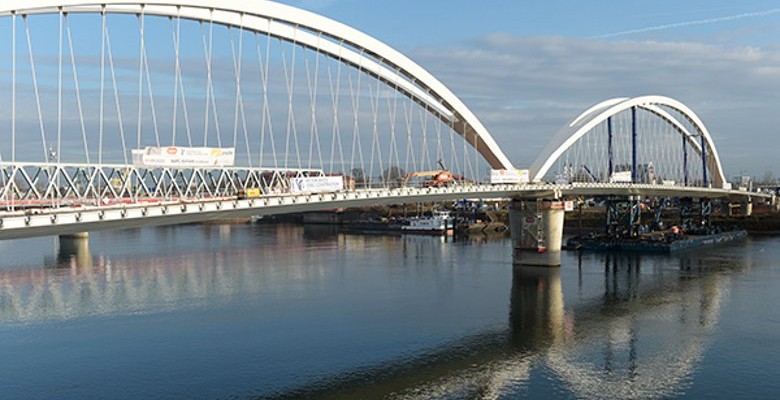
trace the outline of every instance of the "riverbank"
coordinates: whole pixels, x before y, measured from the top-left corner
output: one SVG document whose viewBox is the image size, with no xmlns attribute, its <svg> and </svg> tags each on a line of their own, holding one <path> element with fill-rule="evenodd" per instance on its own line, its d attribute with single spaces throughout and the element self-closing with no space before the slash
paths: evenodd
<svg viewBox="0 0 780 400">
<path fill-rule="evenodd" d="M 401 207 L 376 206 L 371 207 L 343 209 L 311 213 L 283 214 L 264 217 L 256 222 L 263 223 L 324 224 L 334 225 L 357 224 L 369 221 L 394 220 L 410 217 L 430 210 L 413 206 Z M 753 235 L 780 235 L 780 213 L 767 208 L 757 208 L 751 216 L 732 216 L 717 214 L 712 215 L 713 224 L 725 230 L 744 230 Z M 508 210 L 484 211 L 471 211 L 453 210 L 453 217 L 460 222 L 457 227 L 461 233 L 474 235 L 486 232 L 509 234 L 509 214 Z M 565 232 L 573 234 L 604 231 L 605 210 L 600 207 L 565 213 Z M 668 226 L 675 225 L 679 218 L 676 210 L 669 210 L 662 216 Z M 251 221 L 247 217 L 238 219 L 223 219 L 205 222 L 202 224 L 227 223 L 245 223 Z M 642 213 L 642 221 L 652 221 L 654 216 L 650 213 Z"/>
</svg>

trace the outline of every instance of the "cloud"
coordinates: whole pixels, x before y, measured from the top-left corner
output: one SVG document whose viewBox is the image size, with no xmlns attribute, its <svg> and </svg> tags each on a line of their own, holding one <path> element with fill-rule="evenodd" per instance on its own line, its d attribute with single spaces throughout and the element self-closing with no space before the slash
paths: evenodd
<svg viewBox="0 0 780 400">
<path fill-rule="evenodd" d="M 471 107 L 518 165 L 529 165 L 550 136 L 554 134 L 570 119 L 593 104 L 608 98 L 649 94 L 665 95 L 681 100 L 698 113 L 714 136 L 729 175 L 748 170 L 761 174 L 767 167 L 778 170 L 776 153 L 766 143 L 776 143 L 780 116 L 777 110 L 777 91 L 780 87 L 780 52 L 777 48 L 721 47 L 695 43 L 677 43 L 622 41 L 612 42 L 554 37 L 521 37 L 505 35 L 493 35 L 472 40 L 455 47 L 418 49 L 411 56 L 443 81 Z"/>
<path fill-rule="evenodd" d="M 756 18 L 769 16 L 775 14 L 780 13 L 780 9 L 777 8 L 763 11 L 744 13 L 727 16 L 712 18 L 673 23 L 635 29 L 599 35 L 590 38 L 593 39 L 600 39 L 623 36 L 635 34 L 651 32 L 671 29 L 691 26 L 711 24 L 751 18 Z"/>
</svg>

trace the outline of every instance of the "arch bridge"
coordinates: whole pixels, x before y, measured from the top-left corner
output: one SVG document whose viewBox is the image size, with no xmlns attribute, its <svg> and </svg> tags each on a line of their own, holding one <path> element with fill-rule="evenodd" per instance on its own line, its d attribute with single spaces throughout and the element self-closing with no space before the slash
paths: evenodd
<svg viewBox="0 0 780 400">
<path fill-rule="evenodd" d="M 71 233 L 92 230 L 194 222 L 224 217 L 274 214 L 363 205 L 450 200 L 477 197 L 558 198 L 581 195 L 659 195 L 700 197 L 757 196 L 728 189 L 716 148 L 702 121 L 683 103 L 659 95 L 606 101 L 591 108 L 562 129 L 530 169 L 531 182 L 490 183 L 491 170 L 512 170 L 516 168 L 473 112 L 452 91 L 417 63 L 380 41 L 353 28 L 314 13 L 269 1 L 207 0 L 11 0 L 0 5 L 0 68 L 11 72 L 0 77 L 0 83 L 0 239 Z M 443 170 L 452 173 L 451 181 L 408 184 L 405 177 L 416 172 Z"/>
</svg>

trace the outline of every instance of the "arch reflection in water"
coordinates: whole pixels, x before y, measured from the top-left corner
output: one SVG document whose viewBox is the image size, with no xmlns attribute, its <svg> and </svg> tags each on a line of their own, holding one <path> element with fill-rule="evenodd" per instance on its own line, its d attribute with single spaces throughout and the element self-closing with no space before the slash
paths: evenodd
<svg viewBox="0 0 780 400">
<path fill-rule="evenodd" d="M 728 277 L 711 268 L 695 255 L 679 257 L 679 270 L 666 269 L 660 266 L 674 264 L 674 259 L 665 257 L 642 257 L 635 255 L 605 254 L 604 259 L 604 293 L 602 299 L 576 308 L 565 319 L 573 325 L 571 331 L 552 331 L 562 333 L 550 340 L 551 345 L 544 353 L 545 364 L 552 370 L 566 389 L 577 398 L 632 398 L 663 397 L 681 393 L 691 384 L 690 378 L 703 356 L 711 332 L 718 319 L 723 296 L 727 293 Z M 691 265 L 699 265 L 699 273 L 690 274 Z"/>
<path fill-rule="evenodd" d="M 694 255 L 677 258 L 627 256 L 602 254 L 597 256 L 604 268 L 603 282 L 599 283 L 598 274 L 591 274 L 581 279 L 597 278 L 592 282 L 598 290 L 566 300 L 564 287 L 561 273 L 577 273 L 573 268 L 517 267 L 513 268 L 508 327 L 505 331 L 484 332 L 422 353 L 419 357 L 332 377 L 284 393 L 279 397 L 428 399 L 433 398 L 514 398 L 521 397 L 628 398 L 665 397 L 684 391 L 707 346 L 707 338 L 719 318 L 720 303 L 727 292 L 728 276 L 718 272 L 719 267 L 734 269 L 742 266 L 728 262 L 711 269 L 711 260 L 701 260 Z M 533 372 L 537 367 L 552 373 L 541 383 Z"/>
</svg>

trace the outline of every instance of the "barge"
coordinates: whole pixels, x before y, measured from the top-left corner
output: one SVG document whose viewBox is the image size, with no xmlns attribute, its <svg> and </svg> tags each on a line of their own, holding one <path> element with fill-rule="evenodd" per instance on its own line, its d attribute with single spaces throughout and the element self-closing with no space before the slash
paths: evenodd
<svg viewBox="0 0 780 400">
<path fill-rule="evenodd" d="M 600 251 L 619 251 L 653 253 L 670 253 L 678 251 L 730 242 L 745 238 L 748 233 L 744 230 L 737 230 L 704 235 L 675 235 L 647 236 L 635 239 L 611 240 L 603 237 L 571 238 L 566 242 L 566 249 L 573 250 Z"/>
</svg>

